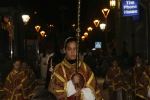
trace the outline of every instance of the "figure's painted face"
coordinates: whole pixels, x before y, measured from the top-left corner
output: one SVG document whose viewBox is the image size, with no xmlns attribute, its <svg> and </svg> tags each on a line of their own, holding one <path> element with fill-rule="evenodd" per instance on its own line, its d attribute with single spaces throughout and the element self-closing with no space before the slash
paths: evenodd
<svg viewBox="0 0 150 100">
<path fill-rule="evenodd" d="M 64 53 L 65 53 L 68 60 L 75 60 L 76 59 L 76 55 L 77 43 L 74 41 L 72 41 L 68 43 L 67 44 L 66 48 L 64 48 Z"/>
<path fill-rule="evenodd" d="M 117 61 L 115 59 L 112 63 L 113 67 L 117 67 L 118 65 Z"/>
<path fill-rule="evenodd" d="M 138 55 L 135 59 L 136 63 L 139 64 L 140 64 L 142 60 Z"/>
<path fill-rule="evenodd" d="M 24 62 L 23 62 L 21 68 L 23 69 L 25 69 L 29 66 Z"/>
<path fill-rule="evenodd" d="M 18 70 L 21 66 L 21 61 L 15 61 L 13 65 L 15 70 Z"/>
</svg>

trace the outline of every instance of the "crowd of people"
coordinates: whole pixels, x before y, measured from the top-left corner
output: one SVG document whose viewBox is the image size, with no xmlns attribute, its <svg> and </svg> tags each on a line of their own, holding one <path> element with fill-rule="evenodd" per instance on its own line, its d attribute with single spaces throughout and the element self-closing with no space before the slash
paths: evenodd
<svg viewBox="0 0 150 100">
<path fill-rule="evenodd" d="M 129 70 L 127 72 L 123 72 L 123 71 L 119 65 L 118 63 L 118 59 L 115 58 L 111 60 L 111 65 L 107 72 L 105 79 L 105 81 L 108 85 L 109 95 L 109 99 L 112 100 L 146 100 L 150 100 L 150 95 L 149 87 L 150 83 L 149 79 L 150 79 L 149 75 L 150 67 L 148 61 L 143 61 L 142 56 L 141 54 L 137 53 L 135 56 L 134 60 L 135 60 L 134 66 Z"/>
<path fill-rule="evenodd" d="M 19 59 L 15 59 L 14 61 L 13 59 L 12 65 L 12 69 L 8 74 L 5 80 L 4 84 L 1 85 L 1 88 L 0 99 L 9 100 L 30 100 L 33 95 L 33 91 L 38 87 L 37 82 L 37 80 L 35 76 L 33 71 L 29 68 L 28 63 L 26 61 L 22 61 Z M 0 70 L 3 71 L 5 70 Z M 1 82 L 2 84 L 2 81 Z"/>
<path fill-rule="evenodd" d="M 40 72 L 40 77 L 39 76 L 36 71 L 31 68 L 29 64 L 26 60 L 16 59 L 15 58 L 11 64 L 11 61 L 7 62 L 8 66 L 3 64 L 7 63 L 3 61 L 0 62 L 0 68 L 1 66 L 0 73 L 0 100 L 75 100 L 73 99 L 80 100 L 101 100 L 103 99 L 97 82 L 96 77 L 104 77 L 104 82 L 103 87 L 104 85 L 108 88 L 109 96 L 109 100 L 150 100 L 150 88 L 149 90 L 150 84 L 150 68 L 148 62 L 144 62 L 141 54 L 136 54 L 133 60 L 129 59 L 127 55 L 121 57 L 117 57 L 114 48 L 111 54 L 110 52 L 108 55 L 104 55 L 102 49 L 99 51 L 92 51 L 91 49 L 87 49 L 85 53 L 80 49 L 79 56 L 79 62 L 77 66 L 76 64 L 77 60 L 76 59 L 77 40 L 73 37 L 70 37 L 65 40 L 63 51 L 64 53 L 63 55 L 57 48 L 48 53 L 45 49 L 39 56 L 39 60 Z M 38 86 L 38 82 L 36 78 L 41 78 L 45 83 L 45 90 L 39 91 L 35 93 L 34 91 Z M 1 72 L 5 70 L 7 72 Z M 5 68 L 2 66 L 7 66 Z"/>
</svg>

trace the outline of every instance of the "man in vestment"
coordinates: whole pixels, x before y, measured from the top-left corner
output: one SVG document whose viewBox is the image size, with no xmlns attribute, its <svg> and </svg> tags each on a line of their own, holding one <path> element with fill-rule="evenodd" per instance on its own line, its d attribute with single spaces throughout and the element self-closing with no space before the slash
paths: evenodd
<svg viewBox="0 0 150 100">
<path fill-rule="evenodd" d="M 52 74 L 51 79 L 49 86 L 49 91 L 55 94 L 58 100 L 75 100 L 76 97 L 76 100 L 99 100 L 103 99 L 101 97 L 99 88 L 95 77 L 94 76 L 93 72 L 91 70 L 84 62 L 80 61 L 79 60 L 79 64 L 78 73 L 76 73 L 76 55 L 77 43 L 75 38 L 71 37 L 70 37 L 66 39 L 64 46 L 64 51 L 66 55 L 66 56 L 62 62 L 55 66 L 54 70 Z"/>
<path fill-rule="evenodd" d="M 141 90 L 142 91 L 144 90 L 139 89 L 139 85 L 138 84 L 140 83 L 141 77 L 143 73 L 145 70 L 145 66 L 142 62 L 142 55 L 138 53 L 137 55 L 136 53 L 135 60 L 135 65 L 131 70 L 129 73 L 129 78 L 130 88 L 132 92 L 132 96 L 133 100 L 145 100 L 143 94 L 141 94 Z"/>
<path fill-rule="evenodd" d="M 142 96 L 143 100 L 147 100 L 148 97 L 148 100 L 150 100 L 150 66 L 147 66 L 141 77 L 139 84 L 138 82 L 138 87 L 140 90 L 140 92 L 139 90 L 137 94 Z"/>
<path fill-rule="evenodd" d="M 28 80 L 26 74 L 24 73 L 25 72 L 20 70 L 21 62 L 18 58 L 17 61 L 16 59 L 13 63 L 13 67 L 14 65 L 13 69 L 8 75 L 5 81 L 4 88 L 5 92 L 6 90 L 7 99 L 10 100 L 31 100 L 29 99 L 30 95 L 31 94 L 26 93 L 26 89 L 30 88 L 29 87 L 27 83 L 28 83 Z"/>
<path fill-rule="evenodd" d="M 108 84 L 109 96 L 109 100 L 117 100 L 117 94 L 120 92 L 118 92 L 119 90 L 122 91 L 122 97 L 118 100 L 126 100 L 126 93 L 129 87 L 124 77 L 120 67 L 118 65 L 117 59 L 115 58 L 113 58 L 111 62 L 112 64 L 112 65 L 109 69 L 106 75 L 106 79 L 105 80 Z"/>
<path fill-rule="evenodd" d="M 28 80 L 26 84 L 27 87 L 29 87 L 25 89 L 24 92 L 28 94 L 30 94 L 28 98 L 31 98 L 33 95 L 34 90 L 37 88 L 38 88 L 38 84 L 37 79 L 35 76 L 34 72 L 30 69 L 27 62 L 25 61 L 23 61 L 21 65 L 22 65 L 21 68 L 22 72 L 23 70 L 26 76 L 27 76 L 27 80 Z"/>
</svg>

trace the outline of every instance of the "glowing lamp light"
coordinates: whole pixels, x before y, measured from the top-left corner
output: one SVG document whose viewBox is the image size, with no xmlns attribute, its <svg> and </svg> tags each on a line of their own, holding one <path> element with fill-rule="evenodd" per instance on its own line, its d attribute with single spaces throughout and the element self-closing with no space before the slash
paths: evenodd
<svg viewBox="0 0 150 100">
<path fill-rule="evenodd" d="M 83 36 L 81 38 L 83 42 L 85 40 L 85 36 Z"/>
<path fill-rule="evenodd" d="M 27 25 L 28 21 L 30 20 L 30 16 L 28 15 L 22 15 L 22 19 L 25 25 Z"/>
<path fill-rule="evenodd" d="M 94 29 L 92 27 L 88 27 L 87 29 L 88 31 L 92 31 Z"/>
<path fill-rule="evenodd" d="M 103 23 L 99 25 L 101 30 L 104 31 L 106 26 L 107 25 Z"/>
<path fill-rule="evenodd" d="M 41 27 L 42 26 L 36 25 L 38 26 L 35 26 L 36 31 L 39 32 L 39 31 Z"/>
<path fill-rule="evenodd" d="M 95 20 L 93 21 L 95 26 L 98 27 L 98 26 L 100 22 L 100 20 Z"/>
<path fill-rule="evenodd" d="M 93 51 L 97 49 L 96 48 L 92 48 Z"/>
<path fill-rule="evenodd" d="M 104 8 L 106 9 L 102 9 L 102 12 L 104 16 L 104 18 L 108 18 L 107 17 L 109 13 L 110 9 Z"/>
<path fill-rule="evenodd" d="M 114 9 L 116 5 L 116 0 L 110 0 L 110 8 Z"/>
<path fill-rule="evenodd" d="M 88 33 L 86 31 L 84 34 L 85 38 L 88 37 Z"/>
<path fill-rule="evenodd" d="M 75 24 L 72 24 L 72 27 L 75 27 Z"/>
<path fill-rule="evenodd" d="M 35 11 L 34 14 L 37 14 L 37 11 Z"/>
<path fill-rule="evenodd" d="M 40 33 L 43 38 L 45 35 L 45 31 L 41 31 Z"/>
<path fill-rule="evenodd" d="M 54 25 L 52 24 L 50 24 L 50 27 L 54 27 Z"/>
</svg>

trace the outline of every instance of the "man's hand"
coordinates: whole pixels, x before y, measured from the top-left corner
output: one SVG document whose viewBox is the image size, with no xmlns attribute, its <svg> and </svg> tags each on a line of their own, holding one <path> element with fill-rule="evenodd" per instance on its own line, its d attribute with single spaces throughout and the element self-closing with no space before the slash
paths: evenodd
<svg viewBox="0 0 150 100">
<path fill-rule="evenodd" d="M 81 89 L 80 88 L 76 88 L 76 92 L 77 91 L 74 95 L 75 96 L 80 96 L 81 94 Z"/>
<path fill-rule="evenodd" d="M 72 80 L 73 84 L 79 83 L 80 79 L 79 75 L 77 74 L 73 76 Z"/>
</svg>

